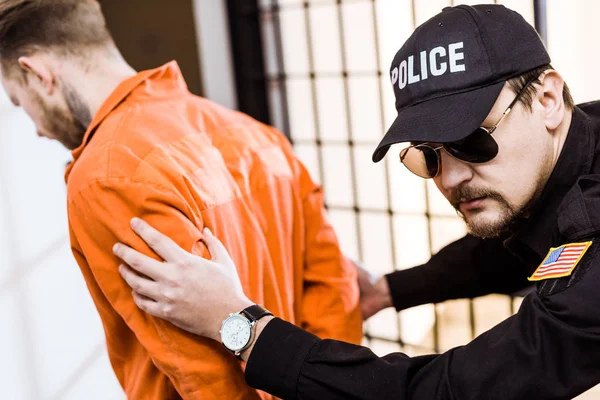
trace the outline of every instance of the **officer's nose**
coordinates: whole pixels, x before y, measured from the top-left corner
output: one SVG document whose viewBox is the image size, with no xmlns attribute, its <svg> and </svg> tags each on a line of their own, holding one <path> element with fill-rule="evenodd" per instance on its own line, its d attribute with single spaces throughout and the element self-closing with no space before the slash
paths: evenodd
<svg viewBox="0 0 600 400">
<path fill-rule="evenodd" d="M 469 163 L 459 160 L 449 155 L 445 150 L 440 149 L 441 170 L 436 180 L 438 180 L 438 184 L 446 191 L 450 191 L 456 188 L 463 183 L 472 179 L 473 175 L 473 169 Z"/>
</svg>

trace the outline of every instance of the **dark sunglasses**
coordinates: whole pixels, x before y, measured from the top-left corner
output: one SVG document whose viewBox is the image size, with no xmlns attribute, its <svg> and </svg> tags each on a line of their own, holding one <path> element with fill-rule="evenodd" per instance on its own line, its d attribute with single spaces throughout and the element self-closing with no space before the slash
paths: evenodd
<svg viewBox="0 0 600 400">
<path fill-rule="evenodd" d="M 484 127 L 480 127 L 463 139 L 453 142 L 443 143 L 436 147 L 426 143 L 412 145 L 404 149 L 400 153 L 400 160 L 406 167 L 410 171 L 418 176 L 426 179 L 435 177 L 439 174 L 441 165 L 441 159 L 440 150 L 443 149 L 450 155 L 459 160 L 470 163 L 484 163 L 492 160 L 498 153 L 498 144 L 492 135 L 501 123 L 508 115 L 527 88 L 531 84 L 537 79 L 537 77 L 525 83 L 524 86 L 517 94 L 495 125 L 489 128 Z"/>
</svg>

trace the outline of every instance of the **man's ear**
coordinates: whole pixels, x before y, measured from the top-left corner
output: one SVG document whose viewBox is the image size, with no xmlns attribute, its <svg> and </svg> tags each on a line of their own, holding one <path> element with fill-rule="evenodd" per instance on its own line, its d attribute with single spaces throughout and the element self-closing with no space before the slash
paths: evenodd
<svg viewBox="0 0 600 400">
<path fill-rule="evenodd" d="M 537 93 L 537 99 L 542 107 L 544 120 L 546 127 L 550 132 L 556 129 L 564 119 L 565 111 L 565 104 L 563 98 L 564 81 L 561 75 L 554 70 L 547 70 L 540 79 L 541 83 Z"/>
<path fill-rule="evenodd" d="M 41 57 L 31 56 L 23 56 L 18 58 L 18 63 L 20 67 L 29 74 L 29 79 L 35 79 L 45 89 L 48 95 L 53 95 L 55 88 L 55 81 L 54 76 L 51 70 Z"/>
</svg>

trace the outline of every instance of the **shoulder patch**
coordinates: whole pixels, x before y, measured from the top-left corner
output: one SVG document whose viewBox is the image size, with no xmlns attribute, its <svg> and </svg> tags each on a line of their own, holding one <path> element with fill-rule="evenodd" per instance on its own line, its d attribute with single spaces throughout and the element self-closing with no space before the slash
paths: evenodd
<svg viewBox="0 0 600 400">
<path fill-rule="evenodd" d="M 574 243 L 567 244 L 556 248 L 551 248 L 546 257 L 538 267 L 531 277 L 528 278 L 529 281 L 536 281 L 559 278 L 563 277 L 570 276 L 577 265 L 592 243 L 590 240 L 586 242 Z"/>
</svg>

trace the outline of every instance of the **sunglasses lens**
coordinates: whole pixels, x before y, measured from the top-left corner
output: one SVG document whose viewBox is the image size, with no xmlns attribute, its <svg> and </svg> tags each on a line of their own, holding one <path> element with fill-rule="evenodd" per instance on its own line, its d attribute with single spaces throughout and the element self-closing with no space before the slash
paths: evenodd
<svg viewBox="0 0 600 400">
<path fill-rule="evenodd" d="M 485 129 L 479 128 L 462 140 L 444 144 L 444 147 L 447 152 L 456 158 L 471 163 L 484 163 L 493 159 L 498 154 L 498 146 L 494 138 Z"/>
<path fill-rule="evenodd" d="M 416 147 L 409 147 L 402 150 L 400 154 L 400 160 L 411 172 L 422 178 L 432 178 L 437 175 L 439 167 L 439 158 L 437 152 L 432 147 L 425 145 L 421 145 Z"/>
</svg>

